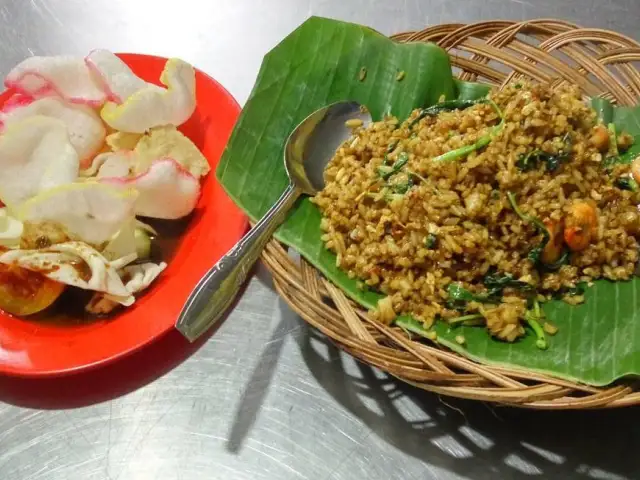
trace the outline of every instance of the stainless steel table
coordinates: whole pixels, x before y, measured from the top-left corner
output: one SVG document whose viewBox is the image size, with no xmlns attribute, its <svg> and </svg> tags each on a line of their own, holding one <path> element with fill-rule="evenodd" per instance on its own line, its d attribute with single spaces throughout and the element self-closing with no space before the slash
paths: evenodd
<svg viewBox="0 0 640 480">
<path fill-rule="evenodd" d="M 62 480 L 365 479 L 501 479 L 526 477 L 604 479 L 640 478 L 638 410 L 583 413 L 536 413 L 443 399 L 411 389 L 343 355 L 297 318 L 273 292 L 266 274 L 259 270 L 233 312 L 208 341 L 190 347 L 175 333 L 123 362 L 78 378 L 36 382 L 0 378 L 0 480 Z M 85 53 L 94 47 L 180 56 L 219 79 L 242 104 L 247 99 L 263 55 L 310 14 L 322 15 L 368 24 L 387 34 L 441 22 L 502 18 L 559 17 L 589 26 L 612 28 L 638 39 L 639 0 L 459 0 L 453 3 L 445 0 L 243 0 L 193 1 L 91 0 L 0 0 L 0 72 L 3 76 L 12 65 L 30 54 Z"/>
</svg>

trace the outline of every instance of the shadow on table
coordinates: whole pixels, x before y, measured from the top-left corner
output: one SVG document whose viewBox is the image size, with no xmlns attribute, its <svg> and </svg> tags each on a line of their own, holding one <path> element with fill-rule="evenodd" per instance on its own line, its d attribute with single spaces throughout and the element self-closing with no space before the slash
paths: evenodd
<svg viewBox="0 0 640 480">
<path fill-rule="evenodd" d="M 22 407 L 42 409 L 66 409 L 83 407 L 111 400 L 134 391 L 146 385 L 168 373 L 194 354 L 220 327 L 241 297 L 252 276 L 250 275 L 245 285 L 224 317 L 212 328 L 195 342 L 190 343 L 176 330 L 172 329 L 157 340 L 135 352 L 110 364 L 80 373 L 48 378 L 19 378 L 0 375 L 0 401 Z"/>
<path fill-rule="evenodd" d="M 244 392 L 237 408 L 227 443 L 227 449 L 230 453 L 238 454 L 244 442 L 250 433 L 257 419 L 276 371 L 279 360 L 287 337 L 291 331 L 291 323 L 283 320 L 275 328 L 261 353 L 255 368 L 250 378 L 247 382 L 248 387 Z"/>
<path fill-rule="evenodd" d="M 305 324 L 302 328 L 307 331 L 297 336 L 301 352 L 308 367 L 315 378 L 337 401 L 367 425 L 379 438 L 405 453 L 428 463 L 474 479 L 517 478 L 535 476 L 546 478 L 638 478 L 640 463 L 636 458 L 634 450 L 640 443 L 640 436 L 634 426 L 640 421 L 640 410 L 635 408 L 604 411 L 534 411 L 492 406 L 483 403 L 441 397 L 415 388 L 382 374 L 368 366 L 350 359 L 325 338 Z M 364 403 L 376 403 L 376 413 Z M 398 408 L 403 403 L 403 412 L 410 411 L 411 420 Z M 328 349 L 328 358 L 318 351 Z M 315 343 L 324 344 L 321 349 L 314 348 Z M 485 472 L 481 478 L 479 472 Z"/>
<path fill-rule="evenodd" d="M 0 401 L 22 407 L 42 409 L 65 409 L 83 407 L 114 399 L 138 389 L 164 375 L 177 366 L 199 349 L 207 338 L 202 338 L 190 345 L 177 331 L 171 331 L 150 345 L 112 364 L 81 373 L 60 377 L 38 379 L 5 377 L 0 375 Z"/>
<path fill-rule="evenodd" d="M 259 260 L 254 268 L 255 274 L 255 278 L 263 285 L 275 293 L 275 288 L 271 274 L 264 264 Z"/>
</svg>

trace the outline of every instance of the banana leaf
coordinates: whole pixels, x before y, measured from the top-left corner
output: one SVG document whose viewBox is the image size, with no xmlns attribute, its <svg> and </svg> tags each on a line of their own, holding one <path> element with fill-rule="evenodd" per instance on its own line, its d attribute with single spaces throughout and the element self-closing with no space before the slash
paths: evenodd
<svg viewBox="0 0 640 480">
<path fill-rule="evenodd" d="M 312 16 L 266 55 L 254 87 L 235 128 L 216 172 L 217 177 L 229 195 L 254 220 L 260 218 L 282 193 L 288 182 L 283 163 L 283 150 L 286 139 L 295 126 L 309 114 L 324 105 L 338 100 L 355 100 L 367 106 L 375 120 L 388 112 L 404 119 L 412 109 L 435 104 L 440 97 L 472 99 L 486 95 L 489 89 L 486 85 L 462 82 L 453 78 L 448 55 L 436 45 L 421 43 L 399 44 L 365 26 Z M 439 343 L 481 363 L 502 365 L 544 373 L 593 385 L 606 385 L 624 376 L 640 374 L 640 278 L 631 281 L 615 283 L 600 281 L 586 291 L 586 304 L 574 307 L 558 301 L 545 304 L 544 309 L 549 319 L 559 327 L 559 332 L 549 339 L 549 348 L 543 351 L 535 347 L 535 337 L 532 333 L 512 344 L 495 340 L 481 327 L 450 327 L 442 322 L 435 325 Z M 296 250 L 355 301 L 370 309 L 380 297 L 376 292 L 358 289 L 355 282 L 335 266 L 335 256 L 325 249 L 320 238 L 320 211 L 305 197 L 298 202 L 275 236 L 280 241 Z M 640 108 L 611 108 L 610 114 L 619 131 L 626 130 L 636 137 L 640 149 Z M 421 325 L 410 317 L 400 317 L 396 323 L 416 335 L 426 335 Z M 454 340 L 459 334 L 465 337 L 464 347 Z"/>
</svg>

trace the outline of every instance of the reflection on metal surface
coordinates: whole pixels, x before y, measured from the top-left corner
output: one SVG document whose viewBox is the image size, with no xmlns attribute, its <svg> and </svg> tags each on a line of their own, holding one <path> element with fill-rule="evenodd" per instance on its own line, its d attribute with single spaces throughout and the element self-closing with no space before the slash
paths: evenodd
<svg viewBox="0 0 640 480">
<path fill-rule="evenodd" d="M 490 408 L 481 404 L 442 399 L 402 385 L 344 355 L 296 318 L 266 285 L 264 271 L 259 271 L 233 312 L 211 337 L 191 346 L 176 334 L 106 370 L 80 377 L 38 382 L 0 378 L 0 480 L 268 480 L 311 479 L 315 480 L 508 479 L 536 475 L 540 478 L 619 479 L 639 477 L 634 451 L 640 439 L 632 426 L 637 422 L 640 410 L 564 414 Z M 480 0 L 428 0 L 384 1 L 294 0 L 201 2 L 186 0 L 175 3 L 144 0 L 6 0 L 0 3 L 0 54 L 2 74 L 28 54 L 83 53 L 94 47 L 183 57 L 221 81 L 241 103 L 246 100 L 264 53 L 312 13 L 368 24 L 386 33 L 419 28 L 426 24 L 494 18 L 559 17 L 585 24 L 614 29 L 636 38 L 640 6 L 637 0 L 544 0 L 532 1 Z M 594 427 L 601 421 L 607 428 Z"/>
</svg>

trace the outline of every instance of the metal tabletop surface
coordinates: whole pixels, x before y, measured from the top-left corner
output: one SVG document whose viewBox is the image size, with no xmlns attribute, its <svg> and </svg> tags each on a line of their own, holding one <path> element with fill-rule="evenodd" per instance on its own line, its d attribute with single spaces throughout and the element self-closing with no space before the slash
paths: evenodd
<svg viewBox="0 0 640 480">
<path fill-rule="evenodd" d="M 228 319 L 205 341 L 189 347 L 176 332 L 125 360 L 89 374 L 57 380 L 31 381 L 0 378 L 0 480 L 55 480 L 342 479 L 503 479 L 528 477 L 602 479 L 640 478 L 638 409 L 598 412 L 531 412 L 441 398 L 405 386 L 337 351 L 288 309 L 271 288 L 268 274 L 259 269 Z M 311 14 L 365 23 L 387 34 L 442 22 L 558 17 L 588 26 L 614 29 L 638 39 L 639 0 L 381 0 L 179 0 L 175 1 L 109 0 L 0 0 L 0 75 L 28 55 L 69 53 L 82 55 L 97 47 L 181 57 L 215 77 L 242 103 L 246 101 L 264 54 Z"/>
</svg>

